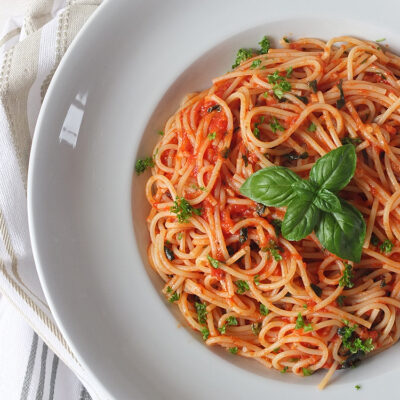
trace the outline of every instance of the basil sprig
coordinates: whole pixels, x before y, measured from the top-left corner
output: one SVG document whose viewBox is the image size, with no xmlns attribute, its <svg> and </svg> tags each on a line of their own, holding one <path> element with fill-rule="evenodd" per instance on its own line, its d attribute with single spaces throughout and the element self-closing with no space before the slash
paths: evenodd
<svg viewBox="0 0 400 400">
<path fill-rule="evenodd" d="M 353 206 L 337 196 L 337 193 L 347 185 L 353 177 L 356 166 L 356 153 L 353 145 L 348 144 L 331 151 L 316 162 L 310 172 L 309 180 L 302 179 L 288 168 L 278 166 L 268 167 L 258 171 L 250 176 L 241 187 L 240 191 L 243 195 L 267 206 L 279 207 L 288 206 L 282 225 L 282 235 L 287 239 L 293 241 L 301 240 L 314 231 L 321 244 L 332 253 L 342 258 L 356 262 L 360 261 L 366 228 L 364 219 L 359 211 Z"/>
</svg>

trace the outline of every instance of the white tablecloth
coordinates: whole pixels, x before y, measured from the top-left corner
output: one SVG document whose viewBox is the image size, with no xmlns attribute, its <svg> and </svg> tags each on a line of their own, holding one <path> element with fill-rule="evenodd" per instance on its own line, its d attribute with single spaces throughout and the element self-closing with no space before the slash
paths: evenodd
<svg viewBox="0 0 400 400">
<path fill-rule="evenodd" d="M 49 84 L 59 63 L 78 31 L 100 4 L 101 0 L 32 0 L 29 7 L 24 14 L 10 19 L 0 40 L 0 290 L 2 294 L 0 298 L 0 400 L 29 399 L 54 399 L 58 400 L 89 399 L 88 390 L 93 398 L 99 398 L 97 391 L 88 378 L 87 373 L 78 362 L 56 325 L 40 286 L 33 259 L 28 230 L 26 193 L 30 148 L 38 114 Z"/>
</svg>

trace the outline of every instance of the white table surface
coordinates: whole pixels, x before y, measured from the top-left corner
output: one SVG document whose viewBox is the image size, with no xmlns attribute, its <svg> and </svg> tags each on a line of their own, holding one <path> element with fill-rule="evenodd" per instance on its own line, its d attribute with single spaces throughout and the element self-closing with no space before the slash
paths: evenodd
<svg viewBox="0 0 400 400">
<path fill-rule="evenodd" d="M 29 0 L 0 0 L 0 35 L 2 31 L 5 23 L 11 16 L 18 15 L 23 15 L 27 7 L 30 2 Z"/>
</svg>

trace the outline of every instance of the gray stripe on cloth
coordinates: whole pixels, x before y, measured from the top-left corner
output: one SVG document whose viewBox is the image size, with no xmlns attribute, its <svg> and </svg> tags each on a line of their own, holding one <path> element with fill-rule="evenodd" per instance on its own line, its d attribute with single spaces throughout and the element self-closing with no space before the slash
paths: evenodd
<svg viewBox="0 0 400 400">
<path fill-rule="evenodd" d="M 57 370 L 59 361 L 59 359 L 54 353 L 53 357 L 52 366 L 51 376 L 50 387 L 49 396 L 49 400 L 53 400 L 54 396 L 55 383 L 57 374 Z"/>
<path fill-rule="evenodd" d="M 39 382 L 36 393 L 36 400 L 42 400 L 43 398 L 44 386 L 46 370 L 47 357 L 48 349 L 47 345 L 43 342 L 42 348 L 41 363 Z"/>
<path fill-rule="evenodd" d="M 36 354 L 38 343 L 38 335 L 34 332 L 29 356 L 24 379 L 21 393 L 20 398 L 20 400 L 26 400 L 28 396 L 31 382 L 33 373 L 33 369 L 35 362 Z"/>
<path fill-rule="evenodd" d="M 82 389 L 81 391 L 79 400 L 92 400 L 91 396 L 90 395 L 87 391 L 85 387 L 82 384 Z"/>
</svg>

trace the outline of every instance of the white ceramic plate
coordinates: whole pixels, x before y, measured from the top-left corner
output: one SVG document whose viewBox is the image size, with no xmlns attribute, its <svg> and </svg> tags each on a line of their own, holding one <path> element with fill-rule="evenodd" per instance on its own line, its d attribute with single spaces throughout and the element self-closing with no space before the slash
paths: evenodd
<svg viewBox="0 0 400 400">
<path fill-rule="evenodd" d="M 322 394 L 315 388 L 322 374 L 303 379 L 264 369 L 261 365 L 204 345 L 199 337 L 178 324 L 179 316 L 160 294 L 161 282 L 149 269 L 146 254 L 148 238 L 145 220 L 148 210 L 143 190 L 146 176 L 132 177 L 135 158 L 149 154 L 166 119 L 175 110 L 184 93 L 209 87 L 211 78 L 228 70 L 238 48 L 255 45 L 265 33 L 278 40 L 282 35 L 327 38 L 343 34 L 350 34 L 373 40 L 384 37 L 395 50 L 400 51 L 400 36 L 398 21 L 400 1 L 358 1 L 338 0 L 331 2 L 316 0 L 304 2 L 288 0 L 279 2 L 247 0 L 158 1 L 114 0 L 104 4 L 71 47 L 54 77 L 41 111 L 33 144 L 28 189 L 31 236 L 37 268 L 50 306 L 61 329 L 80 361 L 90 372 L 94 381 L 107 397 L 118 399 L 252 399 L 278 396 L 295 399 L 324 399 L 353 398 L 374 399 L 383 394 L 393 396 L 400 370 L 400 350 L 398 346 L 365 362 L 355 370 L 336 373 L 332 382 Z M 362 390 L 355 391 L 354 384 L 362 384 Z"/>
</svg>

